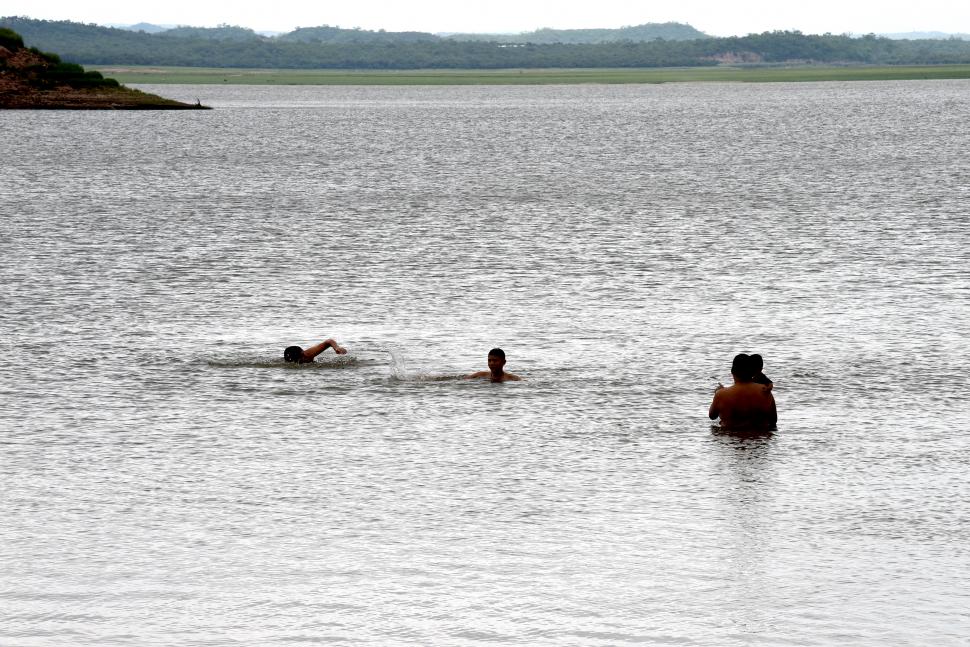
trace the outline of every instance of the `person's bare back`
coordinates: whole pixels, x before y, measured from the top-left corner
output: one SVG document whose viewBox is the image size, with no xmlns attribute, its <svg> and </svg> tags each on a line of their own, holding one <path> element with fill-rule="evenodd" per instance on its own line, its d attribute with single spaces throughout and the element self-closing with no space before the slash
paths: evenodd
<svg viewBox="0 0 970 647">
<path fill-rule="evenodd" d="M 752 382 L 740 382 L 730 386 L 717 389 L 709 411 L 709 418 L 714 419 L 720 417 L 721 428 L 730 429 L 769 429 L 777 423 L 777 414 L 774 399 L 770 391 L 766 386 Z"/>
<path fill-rule="evenodd" d="M 743 354 L 735 357 L 731 368 L 735 383 L 728 387 L 718 387 L 709 409 L 710 420 L 720 418 L 721 427 L 727 430 L 739 431 L 741 430 L 764 431 L 772 429 L 777 424 L 777 412 L 775 402 L 770 388 L 751 381 L 751 371 L 748 356 Z"/>
</svg>

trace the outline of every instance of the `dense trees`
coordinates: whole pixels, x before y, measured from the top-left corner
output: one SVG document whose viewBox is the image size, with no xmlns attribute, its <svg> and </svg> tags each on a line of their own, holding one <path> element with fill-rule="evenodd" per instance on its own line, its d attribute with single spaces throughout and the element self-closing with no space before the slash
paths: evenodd
<svg viewBox="0 0 970 647">
<path fill-rule="evenodd" d="M 381 43 L 432 42 L 440 40 L 434 34 L 420 32 L 399 32 L 373 31 L 357 29 L 345 29 L 325 25 L 320 27 L 298 28 L 291 32 L 279 36 L 275 39 L 282 42 L 362 44 L 369 43 Z"/>
<path fill-rule="evenodd" d="M 261 36 L 251 29 L 223 24 L 214 28 L 203 28 L 182 26 L 158 32 L 159 36 L 169 37 L 220 40 L 245 41 L 260 40 Z"/>
<path fill-rule="evenodd" d="M 683 40 L 630 40 L 584 44 L 536 43 L 511 44 L 488 41 L 459 41 L 416 32 L 403 33 L 341 29 L 329 26 L 301 29 L 276 38 L 268 38 L 239 27 L 222 26 L 214 30 L 182 28 L 174 34 L 151 34 L 62 21 L 43 21 L 20 18 L 2 18 L 0 27 L 14 28 L 30 44 L 60 53 L 65 60 L 90 64 L 127 64 L 220 67 L 331 69 L 460 69 L 654 67 L 715 65 L 723 61 L 774 63 L 792 62 L 850 64 L 919 64 L 970 63 L 970 42 L 959 40 L 892 40 L 871 35 L 859 38 L 842 35 L 805 35 L 798 32 L 769 32 L 742 37 Z"/>
</svg>

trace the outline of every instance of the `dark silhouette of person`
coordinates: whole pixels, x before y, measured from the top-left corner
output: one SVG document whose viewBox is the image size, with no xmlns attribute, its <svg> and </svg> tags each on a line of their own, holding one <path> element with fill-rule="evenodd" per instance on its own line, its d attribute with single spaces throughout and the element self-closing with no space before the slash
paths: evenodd
<svg viewBox="0 0 970 647">
<path fill-rule="evenodd" d="M 712 420 L 720 418 L 720 428 L 731 431 L 768 431 L 777 424 L 777 414 L 775 402 L 770 389 L 764 385 L 753 381 L 755 365 L 747 354 L 738 354 L 733 359 L 731 371 L 735 383 L 727 387 L 720 385 L 715 389 L 715 394 L 709 409 L 709 416 Z"/>
</svg>

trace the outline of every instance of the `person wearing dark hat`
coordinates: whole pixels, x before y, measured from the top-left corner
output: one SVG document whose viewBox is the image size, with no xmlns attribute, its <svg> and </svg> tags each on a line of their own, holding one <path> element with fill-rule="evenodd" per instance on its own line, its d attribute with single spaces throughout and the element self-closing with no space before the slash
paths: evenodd
<svg viewBox="0 0 970 647">
<path fill-rule="evenodd" d="M 333 348 L 336 354 L 342 355 L 347 353 L 346 349 L 340 346 L 332 339 L 328 339 L 320 343 L 306 349 L 304 349 L 299 346 L 290 346 L 285 348 L 283 356 L 285 361 L 300 364 L 313 362 L 315 357 L 329 348 Z"/>
<path fill-rule="evenodd" d="M 714 397 L 709 409 L 709 418 L 713 420 L 719 418 L 722 429 L 734 431 L 767 431 L 775 427 L 777 420 L 777 413 L 774 399 L 769 388 L 753 381 L 755 369 L 750 357 L 745 354 L 738 354 L 733 359 L 731 371 L 735 383 L 727 387 L 720 385 L 716 388 Z"/>
</svg>

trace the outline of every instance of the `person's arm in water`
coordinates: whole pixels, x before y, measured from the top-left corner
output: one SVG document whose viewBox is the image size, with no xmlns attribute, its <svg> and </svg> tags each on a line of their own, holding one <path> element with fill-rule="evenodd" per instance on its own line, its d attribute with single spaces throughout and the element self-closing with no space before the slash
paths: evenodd
<svg viewBox="0 0 970 647">
<path fill-rule="evenodd" d="M 489 371 L 480 371 L 465 376 L 461 379 L 492 378 L 492 373 Z M 500 381 L 523 381 L 524 378 L 504 371 Z"/>
<path fill-rule="evenodd" d="M 327 340 L 306 349 L 303 352 L 304 361 L 308 362 L 313 360 L 315 357 L 329 348 L 333 348 L 336 354 L 342 355 L 347 353 L 346 349 L 340 346 L 332 339 L 327 339 Z"/>
<path fill-rule="evenodd" d="M 725 387 L 719 384 L 715 391 L 715 394 L 710 405 L 708 414 L 710 419 L 714 420 L 718 418 L 720 414 L 721 400 L 721 393 Z"/>
</svg>

